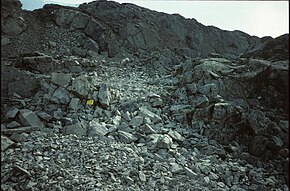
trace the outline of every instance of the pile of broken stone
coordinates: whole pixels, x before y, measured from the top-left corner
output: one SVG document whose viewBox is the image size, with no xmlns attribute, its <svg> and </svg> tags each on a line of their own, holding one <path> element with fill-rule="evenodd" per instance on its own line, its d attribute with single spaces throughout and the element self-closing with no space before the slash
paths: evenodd
<svg viewBox="0 0 290 191">
<path fill-rule="evenodd" d="M 1 177 L 3 190 L 19 189 L 32 190 L 66 190 L 70 189 L 89 190 L 219 190 L 288 190 L 285 176 L 287 163 L 283 162 L 287 156 L 288 149 L 286 148 L 288 121 L 284 119 L 274 123 L 271 115 L 264 113 L 261 105 L 240 99 L 236 96 L 251 92 L 255 85 L 250 79 L 267 69 L 271 64 L 273 76 L 280 75 L 285 63 L 275 63 L 254 59 L 247 60 L 241 59 L 237 61 L 245 64 L 235 63 L 224 58 L 208 58 L 196 60 L 189 59 L 174 68 L 168 76 L 148 73 L 151 64 L 141 63 L 137 59 L 115 60 L 101 60 L 95 64 L 92 60 L 92 69 L 85 71 L 85 64 L 80 61 L 79 67 L 83 67 L 81 74 L 63 70 L 42 74 L 33 73 L 18 66 L 19 61 L 9 70 L 16 70 L 13 74 L 21 73 L 19 80 L 8 85 L 8 95 L 2 108 L 3 115 L 1 127 L 1 156 L 2 172 Z M 43 64 L 48 56 L 41 55 L 21 58 L 23 61 L 40 59 Z M 244 68 L 251 68 L 255 62 L 259 62 L 259 69 L 249 72 Z M 93 104 L 87 104 L 87 100 L 94 100 Z M 51 59 L 55 64 L 61 60 Z M 98 63 L 98 71 L 94 68 Z M 32 91 L 33 86 L 37 92 Z M 25 98 L 30 94 L 31 98 Z"/>
<path fill-rule="evenodd" d="M 1 191 L 22 190 L 241 190 L 288 190 L 289 144 L 289 120 L 288 81 L 289 59 L 268 60 L 253 58 L 249 56 L 230 59 L 216 53 L 212 53 L 205 57 L 187 57 L 170 49 L 134 54 L 129 51 L 115 56 L 115 35 L 104 38 L 98 32 L 108 35 L 108 30 L 103 28 L 99 17 L 92 18 L 86 14 L 94 11 L 87 5 L 82 5 L 79 10 L 50 5 L 38 12 L 42 14 L 52 14 L 55 20 L 46 26 L 45 43 L 35 40 L 31 46 L 30 40 L 40 34 L 31 29 L 41 27 L 27 20 L 28 16 L 18 9 L 19 13 L 25 20 L 17 14 L 12 17 L 2 15 L 5 30 L 1 37 L 4 56 L 1 61 Z M 137 47 L 144 48 L 145 44 L 151 48 L 156 46 L 157 33 L 143 26 L 142 32 L 131 35 L 128 39 L 134 42 Z M 103 12 L 95 12 L 111 19 L 110 6 L 120 8 L 112 2 L 103 2 L 94 2 L 107 10 Z M 120 11 L 138 11 L 134 5 L 125 5 Z M 127 30 L 133 31 L 138 29 L 130 25 Z M 105 40 L 110 40 L 106 51 Z M 174 17 L 177 22 L 181 22 L 181 18 Z M 35 49 L 43 50 L 39 52 L 30 51 Z M 83 21 L 90 24 L 83 27 Z M 141 13 L 147 14 L 148 10 Z"/>
</svg>

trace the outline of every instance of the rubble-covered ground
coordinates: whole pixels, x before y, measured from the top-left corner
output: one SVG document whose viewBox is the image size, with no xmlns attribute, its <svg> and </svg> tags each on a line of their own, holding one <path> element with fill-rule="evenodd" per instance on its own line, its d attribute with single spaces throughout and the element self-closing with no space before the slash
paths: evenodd
<svg viewBox="0 0 290 191">
<path fill-rule="evenodd" d="M 229 32 L 210 27 L 206 27 L 194 20 L 189 20 L 177 15 L 169 15 L 152 11 L 130 4 L 120 4 L 109 1 L 98 1 L 82 5 L 77 8 L 48 5 L 34 12 L 21 10 L 21 4 L 16 0 L 3 0 L 1 4 L 1 54 L 1 191 L 38 190 L 88 190 L 235 190 L 239 191 L 258 190 L 289 191 L 289 89 L 289 54 L 289 34 L 273 39 L 253 37 L 238 31 Z M 215 45 L 208 42 L 211 37 Z M 194 33 L 190 32 L 191 26 Z"/>
</svg>

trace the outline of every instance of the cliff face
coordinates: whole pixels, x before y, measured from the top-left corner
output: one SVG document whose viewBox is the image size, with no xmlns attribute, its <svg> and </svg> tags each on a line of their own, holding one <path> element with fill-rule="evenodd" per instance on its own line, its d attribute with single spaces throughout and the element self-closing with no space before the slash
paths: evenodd
<svg viewBox="0 0 290 191">
<path fill-rule="evenodd" d="M 256 37 L 252 37 L 242 32 L 236 31 L 231 32 L 221 30 L 215 27 L 207 27 L 199 23 L 194 19 L 186 19 L 179 15 L 170 15 L 153 11 L 131 4 L 119 4 L 115 2 L 91 2 L 93 3 L 84 4 L 79 7 L 79 10 L 93 17 L 100 22 L 114 34 L 114 36 L 118 41 L 119 46 L 123 46 L 130 50 L 140 49 L 143 50 L 160 50 L 166 48 L 173 50 L 178 49 L 184 51 L 184 54 L 192 57 L 201 56 L 207 56 L 209 53 L 214 52 L 222 54 L 228 57 L 236 57 L 243 53 L 259 39 Z"/>
<path fill-rule="evenodd" d="M 276 39 L 268 38 L 260 38 L 252 36 L 240 31 L 227 31 L 211 26 L 205 26 L 193 19 L 186 19 L 178 14 L 172 15 L 154 11 L 131 4 L 126 3 L 122 4 L 112 1 L 96 1 L 86 4 L 82 4 L 77 8 L 67 7 L 55 5 L 47 5 L 43 8 L 30 13 L 26 12 L 28 16 L 29 28 L 35 28 L 34 34 L 41 33 L 48 31 L 44 25 L 52 24 L 73 31 L 78 32 L 96 42 L 99 47 L 98 52 L 108 52 L 109 57 L 113 57 L 125 53 L 132 53 L 136 54 L 145 53 L 167 49 L 178 55 L 192 57 L 205 57 L 212 53 L 217 53 L 222 55 L 227 58 L 233 59 L 242 55 L 245 57 L 250 57 L 249 55 L 256 57 L 259 55 L 266 59 L 270 59 L 268 54 L 280 52 L 278 57 L 287 59 L 288 45 L 289 35 L 285 35 Z M 14 2 L 13 11 L 8 13 L 5 9 L 9 8 L 5 4 L 10 5 L 5 0 L 3 3 L 2 34 L 13 35 L 19 35 L 26 27 L 24 16 L 14 14 L 12 13 L 21 12 L 20 5 Z M 280 45 L 274 48 L 275 44 Z M 32 22 L 35 18 L 37 22 Z M 14 16 L 8 17 L 9 14 Z"/>
<path fill-rule="evenodd" d="M 270 37 L 258 38 L 239 31 L 224 31 L 214 27 L 207 27 L 192 19 L 186 19 L 179 15 L 171 15 L 150 10 L 131 4 L 121 4 L 110 1 L 97 1 L 81 5 L 76 8 L 50 4 L 34 11 L 23 11 L 19 2 L 15 0 L 2 0 L 1 25 L 1 157 L 3 177 L 1 173 L 1 190 L 75 190 L 164 190 L 245 190 L 288 190 L 289 142 L 289 35 L 286 34 L 274 39 Z"/>
</svg>

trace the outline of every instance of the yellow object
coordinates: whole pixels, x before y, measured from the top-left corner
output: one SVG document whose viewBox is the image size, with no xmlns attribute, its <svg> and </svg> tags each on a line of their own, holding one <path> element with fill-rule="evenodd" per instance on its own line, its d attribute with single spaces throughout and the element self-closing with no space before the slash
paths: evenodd
<svg viewBox="0 0 290 191">
<path fill-rule="evenodd" d="M 93 105 L 94 104 L 94 100 L 87 100 L 86 104 L 89 105 Z"/>
</svg>

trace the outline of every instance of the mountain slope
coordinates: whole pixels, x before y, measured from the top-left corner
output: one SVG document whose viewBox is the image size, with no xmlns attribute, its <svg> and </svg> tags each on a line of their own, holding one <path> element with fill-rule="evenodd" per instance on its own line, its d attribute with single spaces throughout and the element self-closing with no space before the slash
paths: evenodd
<svg viewBox="0 0 290 191">
<path fill-rule="evenodd" d="M 289 189 L 289 58 L 286 53 L 289 52 L 288 34 L 275 39 L 252 37 L 240 31 L 224 31 L 214 27 L 206 27 L 194 20 L 149 10 L 132 4 L 120 4 L 109 1 L 97 1 L 75 7 L 63 6 L 51 4 L 34 11 L 23 11 L 18 0 L 1 0 L 1 28 L 1 191 L 20 190 L 237 190 L 274 190 L 285 191 Z"/>
</svg>

